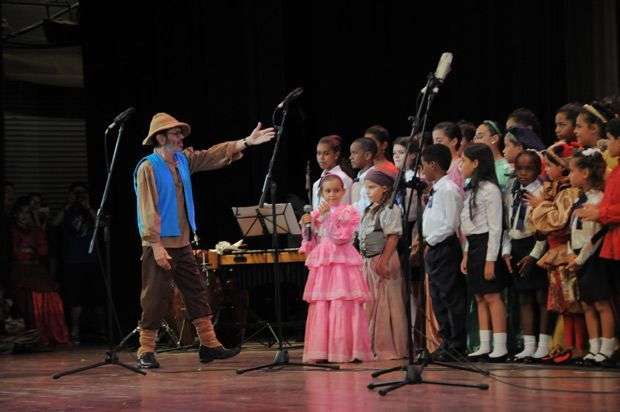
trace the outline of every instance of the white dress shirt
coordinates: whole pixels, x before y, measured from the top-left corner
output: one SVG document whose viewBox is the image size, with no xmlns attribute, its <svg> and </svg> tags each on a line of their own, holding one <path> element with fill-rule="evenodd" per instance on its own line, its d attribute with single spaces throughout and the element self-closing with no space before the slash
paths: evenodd
<svg viewBox="0 0 620 412">
<path fill-rule="evenodd" d="M 506 220 L 509 225 L 509 230 L 504 231 L 502 247 L 502 256 L 511 255 L 511 239 L 524 239 L 535 235 L 536 229 L 529 218 L 532 208 L 523 201 L 519 205 L 514 213 L 512 208 L 515 195 L 514 190 L 516 184 L 519 190 L 524 190 L 536 196 L 540 196 L 544 187 L 538 178 L 526 186 L 520 185 L 514 178 L 508 185 L 504 195 L 505 209 L 507 213 Z M 529 255 L 539 260 L 546 248 L 546 240 L 541 240 L 536 242 L 532 250 Z M 522 212 L 522 208 L 525 208 L 523 224 L 523 229 L 518 229 L 519 216 Z"/>
<path fill-rule="evenodd" d="M 423 213 L 422 231 L 424 239 L 429 245 L 434 246 L 451 236 L 456 234 L 459 226 L 459 218 L 463 205 L 463 200 L 461 195 L 459 189 L 449 176 L 445 175 L 433 184 L 432 190 L 432 194 L 428 201 Z"/>
<path fill-rule="evenodd" d="M 602 227 L 600 223 L 592 221 L 587 221 L 582 219 L 578 219 L 573 212 L 571 219 L 571 236 L 568 245 L 568 253 L 573 254 L 578 250 L 580 250 L 576 260 L 577 265 L 583 265 L 599 247 L 603 239 L 599 239 L 594 246 L 591 242 L 592 238 Z M 603 196 L 603 192 L 599 190 L 590 190 L 585 193 L 587 200 L 582 204 L 589 204 L 598 205 L 602 200 Z"/>
<path fill-rule="evenodd" d="M 486 181 L 481 181 L 478 186 L 475 201 L 475 207 L 470 216 L 470 200 L 473 194 L 473 190 L 467 190 L 465 195 L 464 204 L 460 217 L 462 234 L 466 236 L 487 233 L 489 234 L 487 245 L 487 250 L 486 261 L 496 261 L 499 253 L 502 240 L 502 228 L 503 206 L 502 195 L 500 189 L 493 183 Z M 468 251 L 468 243 L 465 241 L 464 251 Z"/>
<path fill-rule="evenodd" d="M 339 176 L 342 180 L 344 184 L 345 192 L 340 204 L 351 204 L 351 193 L 352 179 L 343 171 L 339 165 L 338 165 L 333 168 L 329 170 L 324 170 L 318 180 L 314 182 L 312 189 L 313 198 L 312 199 L 312 205 L 314 210 L 318 208 L 322 200 L 323 200 L 321 195 L 319 192 L 319 185 L 322 178 L 327 174 L 334 174 Z"/>
</svg>

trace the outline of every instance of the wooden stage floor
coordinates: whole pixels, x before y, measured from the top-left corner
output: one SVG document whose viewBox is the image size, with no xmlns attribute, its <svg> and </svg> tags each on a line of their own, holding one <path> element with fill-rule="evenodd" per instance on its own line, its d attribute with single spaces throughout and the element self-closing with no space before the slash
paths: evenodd
<svg viewBox="0 0 620 412">
<path fill-rule="evenodd" d="M 66 369 L 103 360 L 104 348 L 84 348 L 44 353 L 0 356 L 0 411 L 25 410 L 32 411 L 61 410 L 125 411 L 130 410 L 165 411 L 211 410 L 216 411 L 279 411 L 284 410 L 339 411 L 456 410 L 460 411 L 477 410 L 537 410 L 542 411 L 557 410 L 620 411 L 620 370 L 590 370 L 574 367 L 553 367 L 514 365 L 477 365 L 490 368 L 494 378 L 433 366 L 427 368 L 423 376 L 427 379 L 489 384 L 489 390 L 469 389 L 424 384 L 408 386 L 382 397 L 367 388 L 372 370 L 399 365 L 397 361 L 342 365 L 342 371 L 326 371 L 288 367 L 279 371 L 257 371 L 238 376 L 234 370 L 271 362 L 274 352 L 255 343 L 234 359 L 203 365 L 198 362 L 196 352 L 164 353 L 158 355 L 162 368 L 141 376 L 113 364 L 54 380 L 52 374 Z M 378 380 L 401 379 L 402 372 L 382 376 Z M 301 351 L 291 350 L 291 361 L 300 361 Z M 130 353 L 122 353 L 120 359 L 133 364 Z M 512 385 L 525 386 L 536 389 L 526 389 Z"/>
</svg>

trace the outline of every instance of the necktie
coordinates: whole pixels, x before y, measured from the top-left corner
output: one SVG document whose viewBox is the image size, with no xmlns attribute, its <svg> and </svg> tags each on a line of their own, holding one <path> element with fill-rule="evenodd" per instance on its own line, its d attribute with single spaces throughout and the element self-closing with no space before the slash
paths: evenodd
<svg viewBox="0 0 620 412">
<path fill-rule="evenodd" d="M 526 212 L 527 207 L 523 204 L 523 190 L 518 182 L 515 182 L 512 189 L 513 202 L 512 203 L 511 225 L 511 228 L 514 223 L 516 217 L 517 221 L 516 226 L 516 230 L 523 231 Z"/>
</svg>

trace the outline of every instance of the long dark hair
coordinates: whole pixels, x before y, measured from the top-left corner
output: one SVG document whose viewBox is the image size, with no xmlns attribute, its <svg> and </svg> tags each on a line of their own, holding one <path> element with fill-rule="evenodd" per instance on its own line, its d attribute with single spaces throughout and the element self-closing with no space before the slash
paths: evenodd
<svg viewBox="0 0 620 412">
<path fill-rule="evenodd" d="M 580 169 L 589 171 L 589 175 L 588 180 L 590 184 L 594 189 L 603 190 L 605 182 L 606 163 L 602 155 L 599 151 L 593 151 L 588 155 L 584 154 L 584 150 L 576 152 L 573 157 L 574 164 Z"/>
<path fill-rule="evenodd" d="M 469 207 L 470 219 L 473 219 L 473 211 L 475 208 L 475 200 L 479 186 L 482 181 L 487 181 L 493 183 L 499 188 L 495 167 L 495 163 L 493 153 L 489 147 L 485 144 L 477 143 L 469 145 L 465 150 L 463 155 L 472 161 L 478 161 L 478 167 L 474 170 L 467 188 L 472 191 L 469 202 Z"/>
</svg>

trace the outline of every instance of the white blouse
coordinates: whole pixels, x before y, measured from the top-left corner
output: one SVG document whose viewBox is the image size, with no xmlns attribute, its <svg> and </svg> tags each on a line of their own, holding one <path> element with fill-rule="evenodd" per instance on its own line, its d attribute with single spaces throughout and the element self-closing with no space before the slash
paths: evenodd
<svg viewBox="0 0 620 412">
<path fill-rule="evenodd" d="M 509 230 L 504 231 L 502 249 L 502 255 L 510 255 L 511 251 L 510 239 L 524 239 L 535 235 L 536 229 L 529 218 L 532 208 L 524 202 L 519 205 L 514 214 L 512 206 L 514 199 L 513 188 L 517 179 L 513 179 L 507 187 L 504 195 L 505 205 L 505 210 L 507 214 L 505 219 L 509 226 Z M 519 184 L 519 189 L 526 191 L 536 196 L 540 196 L 543 190 L 543 186 L 540 180 L 537 179 L 525 187 Z M 544 253 L 546 246 L 546 241 L 542 240 L 536 242 L 530 254 L 534 258 L 539 259 Z M 518 229 L 518 218 L 522 211 L 521 208 L 525 208 L 523 225 L 523 229 Z"/>
<path fill-rule="evenodd" d="M 573 254 L 578 250 L 580 250 L 576 260 L 577 265 L 583 265 L 588 259 L 597 249 L 602 241 L 602 237 L 594 246 L 591 242 L 592 237 L 602 228 L 601 224 L 597 222 L 578 219 L 574 212 L 571 217 L 571 234 L 570 241 L 568 245 L 568 253 Z M 603 192 L 599 190 L 590 190 L 584 194 L 587 198 L 584 204 L 589 204 L 598 205 L 602 200 L 603 196 Z M 581 222 L 580 229 L 578 227 Z"/>
<path fill-rule="evenodd" d="M 462 234 L 466 236 L 487 233 L 489 234 L 487 245 L 487 250 L 486 261 L 496 261 L 500 250 L 502 230 L 503 205 L 501 192 L 498 186 L 488 181 L 480 181 L 475 198 L 475 206 L 470 215 L 470 200 L 473 194 L 473 190 L 467 190 L 465 194 L 464 205 L 460 215 L 461 227 Z M 465 241 L 464 251 L 468 251 L 468 243 Z"/>
</svg>

